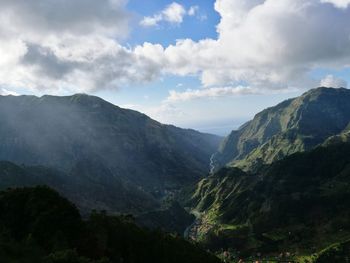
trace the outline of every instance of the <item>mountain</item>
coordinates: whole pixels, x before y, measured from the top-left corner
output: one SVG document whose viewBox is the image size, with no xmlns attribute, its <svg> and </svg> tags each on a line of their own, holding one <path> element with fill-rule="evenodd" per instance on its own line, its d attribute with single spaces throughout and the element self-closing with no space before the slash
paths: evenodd
<svg viewBox="0 0 350 263">
<path fill-rule="evenodd" d="M 89 214 L 92 209 L 105 210 L 111 212 L 132 210 L 133 211 L 152 210 L 159 206 L 158 202 L 150 195 L 130 185 L 125 187 L 118 179 L 113 177 L 108 171 L 103 170 L 91 170 L 89 174 L 102 175 L 106 177 L 105 181 L 99 180 L 86 180 L 83 168 L 68 174 L 61 171 L 41 166 L 19 166 L 13 163 L 5 161 L 0 161 L 0 190 L 4 190 L 8 188 L 28 186 L 26 187 L 31 187 L 39 185 L 46 185 L 55 189 L 70 200 L 74 202 L 79 208 L 83 215 Z"/>
<path fill-rule="evenodd" d="M 31 96 L 0 96 L 0 160 L 10 162 L 32 168 L 26 178 L 35 176 L 33 180 L 56 187 L 64 193 L 83 210 L 100 209 L 112 212 L 139 213 L 159 207 L 159 201 L 166 196 L 171 195 L 185 185 L 196 181 L 208 172 L 210 155 L 217 149 L 221 137 L 203 134 L 193 130 L 185 130 L 173 126 L 161 124 L 138 112 L 117 107 L 97 97 L 80 94 L 64 97 L 48 96 L 39 97 Z M 16 182 L 17 187 L 21 184 L 23 177 Z M 52 178 L 55 182 L 48 183 Z M 32 167 L 38 167 L 35 172 Z"/>
<path fill-rule="evenodd" d="M 192 224 L 195 219 L 195 217 L 189 213 L 176 201 L 172 201 L 161 208 L 162 209 L 155 210 L 141 214 L 136 217 L 136 223 L 141 226 L 151 229 L 159 229 L 165 232 L 173 233 L 177 233 L 182 236 L 184 232 L 188 226 Z"/>
<path fill-rule="evenodd" d="M 323 144 L 324 146 L 328 146 L 329 145 L 343 143 L 350 142 L 350 125 L 348 125 L 341 133 L 330 137 L 326 139 L 326 140 Z"/>
<path fill-rule="evenodd" d="M 13 263 L 17 262 L 36 263 L 110 263 L 114 262 L 135 263 L 147 262 L 162 263 L 175 263 L 179 262 L 190 263 L 216 263 L 220 262 L 216 257 L 204 251 L 195 245 L 188 242 L 179 237 L 167 235 L 158 231 L 151 231 L 137 227 L 133 222 L 133 218 L 126 216 L 112 217 L 102 213 L 92 213 L 87 220 L 82 220 L 75 206 L 56 192 L 46 187 L 11 189 L 0 193 L 0 254 L 1 262 Z"/>
<path fill-rule="evenodd" d="M 217 169 L 226 165 L 239 167 L 245 170 L 253 170 L 261 164 L 268 164 L 294 153 L 311 149 L 319 144 L 323 143 L 328 138 L 340 134 L 343 130 L 347 128 L 350 122 L 350 90 L 342 88 L 341 89 L 325 88 L 320 88 L 311 90 L 299 97 L 285 101 L 274 107 L 269 108 L 259 113 L 250 121 L 237 130 L 232 132 L 224 141 L 215 155 L 213 161 Z"/>
<path fill-rule="evenodd" d="M 284 252 L 288 251 L 289 256 L 296 262 L 312 262 L 318 258 L 317 262 L 346 262 L 344 258 L 350 256 L 348 241 L 350 240 L 350 143 L 334 143 L 327 146 L 320 146 L 310 151 L 294 154 L 274 163 L 260 167 L 255 173 L 248 173 L 236 168 L 223 168 L 216 173 L 204 179 L 198 184 L 187 205 L 192 207 L 200 216 L 192 230 L 192 236 L 213 250 L 226 249 L 230 248 L 235 256 L 244 256 L 260 254 L 271 257 L 275 257 Z M 334 256 L 338 250 L 343 261 L 324 261 L 324 257 L 330 259 L 329 253 Z"/>
</svg>

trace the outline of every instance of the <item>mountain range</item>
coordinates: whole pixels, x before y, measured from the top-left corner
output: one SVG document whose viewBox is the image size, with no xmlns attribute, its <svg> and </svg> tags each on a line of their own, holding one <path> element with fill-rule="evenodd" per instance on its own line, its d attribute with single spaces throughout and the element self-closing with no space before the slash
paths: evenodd
<svg viewBox="0 0 350 263">
<path fill-rule="evenodd" d="M 237 168 L 225 168 L 201 181 L 191 198 L 190 205 L 199 213 L 203 215 L 198 223 L 194 232 L 195 238 L 215 251 L 221 248 L 235 248 L 234 253 L 240 252 L 246 255 L 254 255 L 258 253 L 277 255 L 282 251 L 288 251 L 300 257 L 313 254 L 336 243 L 347 242 L 350 238 L 350 143 L 341 143 L 327 146 L 320 146 L 311 151 L 294 154 L 272 164 L 261 167 L 254 173 L 247 173 Z"/>
<path fill-rule="evenodd" d="M 159 123 L 140 113 L 120 108 L 97 97 L 80 94 L 65 97 L 47 96 L 12 96 L 0 97 L 0 189 L 46 185 L 54 189 L 77 205 L 84 218 L 88 218 L 91 210 L 105 210 L 108 214 L 133 213 L 133 222 L 141 226 L 181 234 L 216 254 L 227 262 L 237 262 L 241 260 L 281 260 L 302 263 L 344 262 L 350 255 L 350 202 L 350 89 L 321 88 L 311 90 L 296 98 L 287 100 L 263 111 L 224 139 L 218 136 L 197 132 Z M 171 241 L 170 249 L 184 244 Z M 200 250 L 194 255 L 203 258 L 204 253 Z M 153 233 L 146 237 L 152 238 L 158 235 Z M 136 231 L 129 235 L 137 235 L 136 243 L 139 237 Z"/>
<path fill-rule="evenodd" d="M 267 109 L 259 113 L 250 121 L 237 130 L 233 131 L 224 141 L 215 155 L 213 161 L 216 170 L 226 165 L 239 167 L 244 170 L 253 170 L 263 164 L 269 164 L 284 157 L 294 153 L 309 150 L 322 143 L 327 139 L 332 136 L 338 135 L 348 128 L 350 121 L 350 93 L 348 89 L 340 88 L 341 89 L 325 88 L 320 87 L 307 92 L 301 96 L 294 99 L 287 100 L 273 107 Z"/>
<path fill-rule="evenodd" d="M 80 94 L 64 97 L 50 96 L 0 96 L 0 160 L 10 162 L 23 167 L 17 167 L 3 163 L 1 176 L 21 186 L 25 182 L 47 184 L 58 190 L 77 204 L 82 211 L 89 211 L 93 209 L 104 210 L 114 213 L 143 213 L 160 207 L 162 199 L 179 190 L 182 186 L 193 182 L 206 175 L 209 169 L 209 159 L 221 140 L 218 136 L 200 133 L 193 130 L 186 130 L 157 122 L 138 112 L 117 107 L 97 97 Z M 0 185 L 12 185 L 3 178 Z M 15 170 L 15 174 L 10 174 Z"/>
<path fill-rule="evenodd" d="M 350 91 L 346 89 L 319 88 L 310 91 L 295 99 L 285 101 L 256 115 L 254 119 L 241 127 L 238 131 L 233 131 L 224 141 L 219 150 L 215 155 L 217 170 L 208 177 L 200 181 L 192 191 L 185 192 L 184 205 L 191 208 L 197 219 L 189 230 L 190 237 L 213 251 L 227 250 L 236 263 L 241 258 L 260 260 L 264 259 L 300 262 L 343 262 L 350 254 L 349 246 L 350 234 L 350 156 Z"/>
</svg>

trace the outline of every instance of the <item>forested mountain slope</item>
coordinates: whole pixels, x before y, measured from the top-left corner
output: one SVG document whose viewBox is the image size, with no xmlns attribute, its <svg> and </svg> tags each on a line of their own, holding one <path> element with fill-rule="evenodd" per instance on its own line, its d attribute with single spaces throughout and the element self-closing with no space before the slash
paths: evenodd
<svg viewBox="0 0 350 263">
<path fill-rule="evenodd" d="M 212 249 L 231 248 L 251 256 L 260 253 L 277 255 L 282 251 L 288 251 L 298 256 L 315 254 L 334 244 L 349 241 L 350 235 L 350 143 L 335 143 L 327 146 L 318 147 L 310 152 L 296 153 L 284 159 L 262 167 L 254 173 L 247 173 L 235 168 L 223 168 L 215 174 L 201 181 L 193 194 L 189 203 L 196 211 L 201 213 L 202 217 L 194 232 L 196 238 Z"/>
<path fill-rule="evenodd" d="M 337 135 L 349 126 L 350 118 L 350 89 L 317 88 L 309 91 L 297 98 L 288 100 L 281 103 L 274 107 L 269 108 L 257 114 L 252 121 L 248 122 L 238 130 L 231 133 L 224 141 L 219 150 L 215 155 L 214 162 L 217 168 L 227 165 L 233 166 L 237 166 L 245 170 L 253 170 L 260 165 L 273 162 L 296 152 L 300 152 L 311 149 L 319 144 L 323 143 L 327 138 Z"/>
<path fill-rule="evenodd" d="M 18 165 L 35 166 L 44 166 L 61 172 L 60 179 L 64 181 L 64 187 L 68 192 L 68 196 L 77 196 L 73 200 L 81 207 L 103 209 L 114 212 L 131 212 L 135 213 L 149 211 L 150 207 L 156 208 L 160 199 L 170 193 L 176 191 L 186 184 L 196 181 L 208 172 L 210 155 L 216 150 L 221 138 L 217 136 L 199 133 L 193 130 L 186 130 L 158 123 L 145 115 L 134 111 L 120 108 L 97 97 L 80 94 L 64 97 L 48 96 L 39 97 L 31 96 L 0 96 L 0 161 L 9 161 Z M 73 187 L 78 184 L 81 189 Z M 22 182 L 18 179 L 17 186 Z M 46 183 L 45 179 L 40 181 Z"/>
<path fill-rule="evenodd" d="M 163 263 L 175 263 L 179 262 L 188 263 L 209 263 L 220 262 L 216 257 L 187 242 L 180 237 L 175 237 L 156 231 L 149 231 L 136 226 L 131 217 L 122 216 L 118 217 L 110 217 L 103 213 L 92 213 L 88 220 L 82 220 L 76 207 L 54 191 L 46 187 L 11 189 L 0 193 L 0 256 L 1 262 L 12 263 L 20 262 L 33 263 L 110 263 L 114 262 L 135 263 L 156 262 Z"/>
</svg>

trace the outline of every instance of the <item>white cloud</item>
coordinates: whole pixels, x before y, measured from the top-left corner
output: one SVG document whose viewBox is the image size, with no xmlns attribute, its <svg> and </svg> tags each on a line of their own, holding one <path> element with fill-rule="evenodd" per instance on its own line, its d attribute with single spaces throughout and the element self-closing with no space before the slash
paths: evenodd
<svg viewBox="0 0 350 263">
<path fill-rule="evenodd" d="M 142 21 L 141 19 L 140 25 L 145 26 L 143 27 L 148 27 L 157 26 L 159 22 L 163 20 L 163 19 L 162 15 L 158 14 L 156 15 L 155 15 L 151 17 L 144 17 Z"/>
<path fill-rule="evenodd" d="M 330 3 L 339 8 L 347 8 L 350 4 L 350 0 L 321 0 L 322 3 Z"/>
<path fill-rule="evenodd" d="M 198 12 L 199 8 L 198 6 L 191 6 L 188 10 L 183 6 L 176 2 L 174 2 L 169 5 L 163 10 L 156 14 L 152 16 L 147 16 L 143 18 L 140 22 L 140 26 L 141 25 L 145 27 L 149 27 L 158 26 L 160 22 L 164 21 L 169 23 L 172 24 L 178 25 L 182 23 L 186 15 L 191 16 L 193 16 Z"/>
<path fill-rule="evenodd" d="M 245 83 L 254 88 L 269 90 L 286 89 L 298 87 L 311 88 L 318 85 L 319 81 L 312 80 L 309 76 L 309 72 L 320 67 L 324 68 L 345 67 L 349 65 L 350 53 L 350 9 L 344 9 L 335 8 L 318 0 L 251 0 L 247 1 L 235 0 L 216 0 L 215 9 L 221 16 L 221 21 L 217 27 L 218 39 L 205 39 L 197 42 L 190 39 L 180 40 L 174 45 L 166 47 L 163 54 L 159 53 L 163 72 L 182 76 L 191 75 L 199 75 L 204 87 L 236 86 Z"/>
<path fill-rule="evenodd" d="M 228 86 L 224 87 L 215 87 L 195 89 L 188 89 L 184 91 L 180 92 L 175 90 L 170 90 L 167 98 L 162 103 L 170 103 L 172 104 L 180 102 L 184 102 L 199 99 L 205 99 L 225 97 L 236 97 L 246 95 L 266 95 L 286 93 L 297 92 L 300 90 L 297 88 L 292 88 L 281 90 L 278 89 L 274 90 L 260 88 L 247 86 Z M 340 80 L 336 79 L 341 87 Z"/>
<path fill-rule="evenodd" d="M 321 80 L 320 85 L 320 86 L 324 87 L 341 88 L 347 88 L 347 82 L 344 80 L 336 77 L 332 75 L 328 75 L 323 79 Z"/>
<path fill-rule="evenodd" d="M 189 16 L 193 16 L 196 15 L 199 9 L 199 6 L 191 6 L 187 13 L 188 13 Z"/>
<path fill-rule="evenodd" d="M 147 108 L 139 109 L 142 111 L 152 118 L 163 123 L 167 123 L 171 122 L 172 123 L 181 121 L 181 120 L 189 118 L 189 114 L 186 112 L 182 110 L 177 106 L 171 103 L 166 102 L 162 102 L 160 106 L 150 107 L 152 108 Z"/>
<path fill-rule="evenodd" d="M 256 94 L 260 91 L 247 87 L 239 86 L 237 87 L 221 87 L 202 89 L 188 89 L 184 92 L 180 92 L 173 90 L 169 91 L 169 95 L 165 102 L 170 103 L 189 101 L 191 100 L 205 98 L 214 98 L 230 96 L 234 96 L 252 94 Z"/>
<path fill-rule="evenodd" d="M 185 16 L 186 12 L 185 8 L 181 5 L 175 2 L 174 2 L 168 6 L 162 13 L 165 21 L 170 22 L 168 23 L 181 24 L 183 21 L 183 17 Z"/>
<path fill-rule="evenodd" d="M 5 88 L 0 88 L 0 95 L 2 96 L 6 96 L 10 95 L 14 96 L 18 96 L 19 94 L 13 91 L 9 90 Z"/>
<path fill-rule="evenodd" d="M 58 93 L 67 92 L 90 92 L 97 89 L 116 87 L 132 82 L 147 82 L 159 77 L 161 68 L 149 55 L 156 49 L 156 45 L 151 47 L 146 44 L 142 46 L 145 55 L 138 52 L 134 49 L 124 47 L 118 43 L 119 39 L 126 37 L 128 30 L 129 15 L 125 8 L 126 0 L 62 0 L 58 1 L 44 0 L 29 1 L 25 0 L 0 0 L 0 85 L 29 89 L 35 91 L 41 90 L 47 92 L 54 91 Z"/>
<path fill-rule="evenodd" d="M 127 37 L 129 16 L 125 6 L 127 0 L 38 0 L 34 1 L 22 0 L 0 0 L 0 86 L 25 88 L 33 90 L 55 91 L 90 92 L 97 89 L 116 87 L 129 83 L 151 81 L 165 74 L 198 76 L 206 89 L 187 91 L 186 96 L 195 96 L 200 97 L 223 93 L 230 94 L 230 90 L 222 91 L 223 87 L 236 87 L 242 84 L 263 92 L 300 87 L 310 88 L 319 84 L 320 80 L 313 81 L 309 76 L 310 71 L 319 68 L 342 68 L 350 65 L 350 8 L 346 8 L 349 1 L 329 0 L 216 0 L 215 8 L 222 18 L 217 26 L 218 39 L 204 39 L 196 42 L 190 39 L 180 40 L 175 44 L 165 47 L 159 44 L 145 43 L 130 49 L 120 44 L 120 39 Z M 198 9 L 194 6 L 188 9 L 175 2 L 156 15 L 148 18 L 144 25 L 153 26 L 163 21 L 174 24 L 180 24 L 186 15 L 195 15 Z"/>
</svg>

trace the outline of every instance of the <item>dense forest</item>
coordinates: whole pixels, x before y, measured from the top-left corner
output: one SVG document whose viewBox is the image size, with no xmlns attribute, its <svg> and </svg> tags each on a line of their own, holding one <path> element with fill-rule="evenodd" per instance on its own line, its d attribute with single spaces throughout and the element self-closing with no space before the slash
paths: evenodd
<svg viewBox="0 0 350 263">
<path fill-rule="evenodd" d="M 338 143 L 325 146 L 321 146 L 311 151 L 294 154 L 270 165 L 262 166 L 257 172 L 251 173 L 244 172 L 237 168 L 224 168 L 200 182 L 197 187 L 188 204 L 202 216 L 193 232 L 193 236 L 203 244 L 214 251 L 218 251 L 223 248 L 230 250 L 235 257 L 249 257 L 257 254 L 276 257 L 282 253 L 288 252 L 289 258 L 302 262 L 326 262 L 321 260 L 339 252 L 343 261 L 350 253 L 347 244 L 350 238 L 350 143 Z"/>
<path fill-rule="evenodd" d="M 10 189 L 0 193 L 0 254 L 1 262 L 12 263 L 101 263 L 110 263 L 121 262 L 125 263 L 152 262 L 167 262 L 172 263 L 185 262 L 206 262 L 210 263 L 219 262 L 216 257 L 205 252 L 198 247 L 184 240 L 179 236 L 165 234 L 159 231 L 152 231 L 140 228 L 134 224 L 132 216 L 109 216 L 102 212 L 92 212 L 88 219 L 83 220 L 75 206 L 57 193 L 47 187 L 26 188 Z"/>
</svg>

